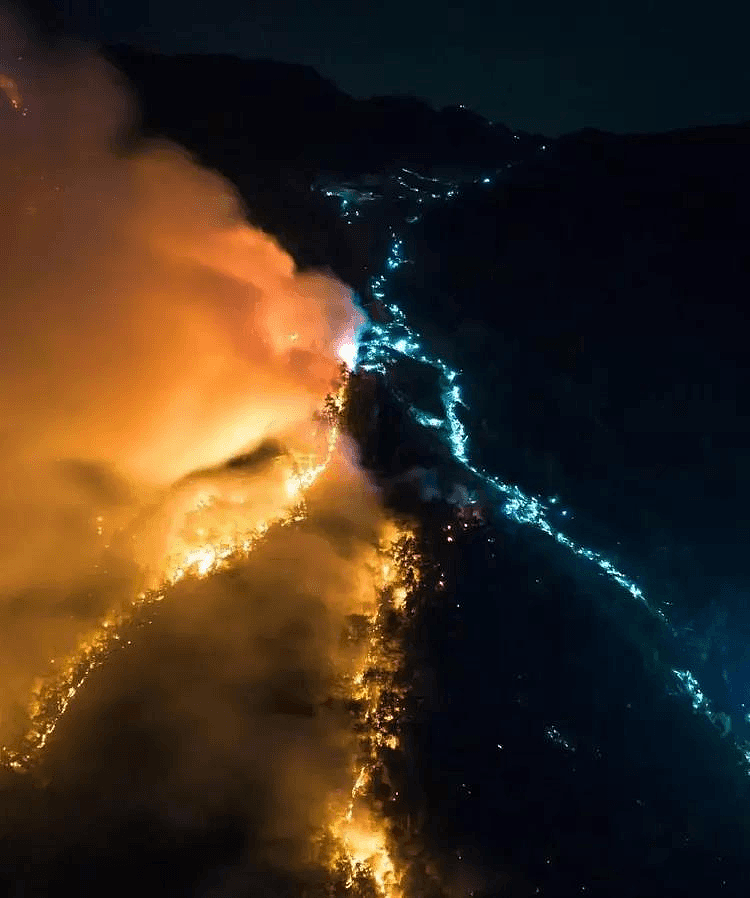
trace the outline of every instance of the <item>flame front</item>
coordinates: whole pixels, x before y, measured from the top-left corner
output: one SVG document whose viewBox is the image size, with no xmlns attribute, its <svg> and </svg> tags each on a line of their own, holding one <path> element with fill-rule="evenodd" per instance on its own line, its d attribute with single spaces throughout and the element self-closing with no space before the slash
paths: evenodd
<svg viewBox="0 0 750 898">
<path fill-rule="evenodd" d="M 329 830 L 338 851 L 334 858 L 334 865 L 345 871 L 348 888 L 352 888 L 359 879 L 372 880 L 381 898 L 402 898 L 401 877 L 392 856 L 391 841 L 386 820 L 373 804 L 372 784 L 385 773 L 382 754 L 384 749 L 398 750 L 400 746 L 399 729 L 404 697 L 394 681 L 402 660 L 402 646 L 391 622 L 387 627 L 385 622 L 389 615 L 404 615 L 407 597 L 419 586 L 420 564 L 414 532 L 410 525 L 392 522 L 381 541 L 379 555 L 380 568 L 374 572 L 378 588 L 378 603 L 367 618 L 366 653 L 348 685 L 350 697 L 361 707 L 361 730 L 358 761 L 352 773 L 352 786 L 343 806 L 332 806 Z"/>
<path fill-rule="evenodd" d="M 331 796 L 327 821 L 321 821 L 321 832 L 333 847 L 326 857 L 332 876 L 343 876 L 348 889 L 359 883 L 368 881 L 382 898 L 402 898 L 399 873 L 393 860 L 387 821 L 374 805 L 371 788 L 383 771 L 382 751 L 399 749 L 399 716 L 403 700 L 393 680 L 401 662 L 401 646 L 383 624 L 388 615 L 403 615 L 407 598 L 419 582 L 419 560 L 413 531 L 407 525 L 391 523 L 382 534 L 375 565 L 368 565 L 366 576 L 372 579 L 376 601 L 365 613 L 366 628 L 359 638 L 358 663 L 345 674 L 340 686 L 342 696 L 361 709 L 358 730 L 358 747 L 351 774 L 351 787 L 344 796 Z M 289 526 L 305 518 L 305 494 L 327 468 L 340 437 L 338 420 L 343 404 L 346 379 L 326 403 L 327 453 L 322 459 L 312 455 L 290 458 L 286 481 L 289 504 L 252 530 L 234 532 L 204 543 L 185 538 L 165 556 L 158 586 L 138 593 L 126 607 L 111 611 L 71 655 L 54 663 L 52 671 L 37 680 L 27 708 L 28 726 L 17 746 L 2 748 L 3 763 L 17 771 L 33 768 L 62 718 L 86 680 L 122 643 L 130 644 L 129 627 L 138 619 L 148 619 L 152 609 L 164 600 L 168 588 L 187 578 L 204 579 L 247 556 L 273 526 Z"/>
<path fill-rule="evenodd" d="M 28 725 L 15 746 L 1 746 L 0 763 L 17 771 L 27 770 L 34 765 L 77 693 L 94 670 L 104 663 L 123 640 L 129 626 L 163 600 L 165 590 L 187 577 L 203 579 L 248 555 L 272 526 L 287 526 L 303 519 L 305 515 L 304 494 L 328 467 L 338 441 L 340 429 L 338 418 L 342 409 L 347 380 L 344 370 L 337 391 L 328 397 L 323 415 L 327 430 L 327 450 L 322 460 L 312 455 L 291 457 L 285 481 L 289 503 L 250 529 L 243 529 L 234 520 L 231 532 L 213 533 L 211 541 L 200 542 L 201 532 L 177 528 L 179 535 L 161 560 L 157 573 L 151 571 L 147 580 L 148 587 L 139 593 L 124 607 L 111 610 L 100 622 L 96 629 L 80 640 L 74 652 L 61 660 L 53 659 L 51 672 L 35 681 L 26 712 Z M 196 504 L 206 506 L 211 501 L 200 496 Z"/>
</svg>

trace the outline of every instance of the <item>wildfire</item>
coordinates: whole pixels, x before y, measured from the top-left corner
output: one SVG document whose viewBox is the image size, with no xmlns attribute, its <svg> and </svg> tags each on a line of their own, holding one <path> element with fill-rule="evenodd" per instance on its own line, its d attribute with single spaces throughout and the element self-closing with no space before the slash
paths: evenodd
<svg viewBox="0 0 750 898">
<path fill-rule="evenodd" d="M 384 616 L 388 611 L 404 614 L 407 596 L 419 583 L 419 560 L 413 531 L 409 526 L 392 523 L 381 541 L 379 554 L 380 568 L 375 574 L 378 581 L 379 602 L 369 615 L 364 658 L 349 685 L 349 696 L 363 708 L 359 758 L 353 772 L 353 784 L 343 807 L 333 808 L 330 833 L 340 852 L 333 860 L 334 866 L 345 870 L 348 888 L 352 888 L 358 879 L 372 880 L 382 898 L 402 898 L 399 873 L 392 859 L 386 822 L 373 806 L 370 793 L 373 782 L 382 774 L 382 749 L 396 750 L 399 746 L 399 719 L 403 698 L 393 679 L 401 663 L 401 645 L 385 629 Z"/>
<path fill-rule="evenodd" d="M 353 368 L 365 317 L 350 289 L 329 274 L 301 270 L 274 239 L 246 223 L 237 190 L 169 142 L 147 140 L 120 153 L 123 129 L 130 135 L 132 97 L 108 64 L 62 50 L 48 61 L 45 47 L 24 61 L 23 100 L 12 78 L 0 74 L 0 102 L 9 124 L 0 143 L 14 207 L 3 218 L 16 251 L 3 286 L 10 352 L 2 356 L 0 405 L 18 424 L 3 460 L 14 478 L 6 517 L 9 595 L 30 596 L 18 616 L 18 629 L 27 643 L 11 644 L 4 702 L 19 713 L 4 714 L 0 764 L 20 772 L 40 766 L 62 719 L 91 675 L 154 618 L 155 606 L 190 596 L 197 601 L 180 620 L 185 623 L 203 599 L 226 600 L 232 589 L 223 579 L 203 589 L 171 589 L 179 583 L 203 580 L 245 560 L 265 539 L 300 561 L 283 571 L 289 599 L 279 593 L 279 615 L 296 614 L 300 588 L 316 614 L 314 678 L 308 686 L 360 713 L 355 733 L 347 733 L 348 715 L 330 705 L 299 737 L 322 735 L 320 769 L 301 790 L 303 832 L 312 818 L 335 846 L 337 889 L 350 877 L 385 898 L 401 895 L 387 827 L 373 800 L 386 775 L 379 756 L 398 747 L 399 698 L 392 678 L 400 665 L 387 619 L 405 610 L 410 583 L 396 547 L 401 531 L 388 534 L 378 554 L 376 532 L 383 515 L 370 486 L 337 447 L 347 377 L 311 423 L 311 414 L 328 388 L 337 360 Z M 206 621 L 207 637 L 235 637 L 219 613 Z M 276 577 L 279 561 L 270 550 L 255 573 Z M 307 517 L 306 503 L 316 501 L 310 523 L 289 534 L 275 532 Z M 33 135 L 22 125 L 26 101 L 35 110 Z M 44 208 L 28 204 L 28 185 L 45 198 Z M 344 773 L 344 785 L 327 813 L 322 809 Z M 226 675 L 244 689 L 244 668 L 232 668 Z M 49 255 L 51 262 L 29 278 L 27 267 Z M 280 621 L 253 619 L 265 636 Z M 297 787 L 285 770 L 280 795 Z M 258 679 L 276 674 L 258 658 Z M 250 577 L 255 559 L 229 579 Z M 333 771 L 330 764 L 349 746 L 350 754 Z M 263 601 L 276 599 L 270 588 L 257 590 Z M 58 764 L 48 757 L 45 774 Z"/>
<path fill-rule="evenodd" d="M 203 579 L 248 555 L 272 526 L 287 526 L 305 518 L 304 494 L 327 468 L 337 444 L 339 433 L 338 416 L 342 410 L 347 379 L 343 370 L 337 393 L 327 397 L 324 418 L 328 429 L 326 454 L 323 458 L 292 456 L 286 482 L 290 504 L 279 508 L 275 514 L 248 530 L 237 529 L 236 522 L 231 532 L 213 534 L 210 541 L 202 543 L 200 529 L 193 533 L 182 531 L 163 559 L 157 573 L 150 572 L 147 582 L 155 584 L 139 593 L 124 607 L 110 611 L 93 632 L 80 640 L 75 650 L 63 660 L 51 660 L 52 671 L 35 682 L 26 712 L 28 726 L 15 748 L 6 746 L 0 747 L 0 763 L 17 771 L 27 770 L 34 765 L 75 696 L 92 672 L 102 664 L 123 641 L 128 642 L 126 635 L 129 625 L 164 599 L 164 590 L 187 577 Z M 199 508 L 210 507 L 210 498 L 199 496 L 195 502 Z"/>
<path fill-rule="evenodd" d="M 75 652 L 61 661 L 52 660 L 53 672 L 35 682 L 27 710 L 29 726 L 15 749 L 4 746 L 0 750 L 0 763 L 17 771 L 28 770 L 40 755 L 63 715 L 90 674 L 106 660 L 123 638 L 123 631 L 137 613 L 164 600 L 163 592 L 140 593 L 133 601 L 130 607 L 114 611 L 101 621 L 98 629 L 80 641 Z"/>
<path fill-rule="evenodd" d="M 351 790 L 330 802 L 329 815 L 323 826 L 330 848 L 326 856 L 333 875 L 343 877 L 348 889 L 366 883 L 382 898 L 402 898 L 399 872 L 392 858 L 387 821 L 373 803 L 373 786 L 385 778 L 382 752 L 399 748 L 399 718 L 404 699 L 393 679 L 401 664 L 401 648 L 393 621 L 405 613 L 408 597 L 418 583 L 420 564 L 413 532 L 408 525 L 390 523 L 382 534 L 374 566 L 370 570 L 378 599 L 365 615 L 364 635 L 360 630 L 356 667 L 347 674 L 340 686 L 342 697 L 361 709 L 358 730 L 358 748 L 352 769 Z M 283 463 L 289 465 L 283 480 L 288 503 L 251 529 L 212 534 L 209 540 L 202 528 L 182 530 L 162 561 L 157 585 L 139 593 L 124 607 L 110 612 L 67 658 L 52 662 L 52 671 L 37 680 L 27 707 L 28 726 L 16 747 L 3 747 L 0 758 L 5 765 L 20 772 L 34 766 L 72 701 L 88 678 L 121 644 L 131 644 L 128 637 L 132 623 L 148 618 L 149 609 L 164 600 L 167 588 L 187 578 L 204 579 L 249 555 L 273 526 L 288 526 L 306 517 L 305 493 L 327 468 L 336 447 L 346 384 L 345 375 L 337 392 L 327 398 L 322 416 L 328 429 L 325 456 L 288 454 Z M 202 493 L 193 498 L 199 511 L 211 510 L 211 497 Z"/>
</svg>

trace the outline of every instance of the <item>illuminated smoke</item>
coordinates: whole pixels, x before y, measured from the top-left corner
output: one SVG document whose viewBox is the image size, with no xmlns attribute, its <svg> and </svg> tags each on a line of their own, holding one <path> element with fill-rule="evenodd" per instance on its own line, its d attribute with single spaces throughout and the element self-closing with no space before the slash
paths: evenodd
<svg viewBox="0 0 750 898">
<path fill-rule="evenodd" d="M 142 591 L 172 578 L 170 572 L 207 573 L 232 541 L 288 514 L 330 448 L 328 424 L 315 418 L 339 373 L 338 347 L 355 341 L 363 319 L 346 287 L 323 273 L 297 271 L 293 261 L 271 237 L 247 225 L 238 195 L 219 175 L 200 168 L 183 150 L 165 142 L 147 142 L 126 153 L 119 139 L 137 117 L 120 75 L 95 56 L 80 52 L 49 52 L 23 46 L 15 31 L 12 46 L 0 48 L 17 68 L 3 76 L 1 100 L 9 99 L 0 136 L 0 278 L 2 293 L 0 380 L 0 596 L 0 742 L 9 736 L 37 676 L 44 676 L 54 660 L 75 656 L 80 640 Z M 281 445 L 279 458 L 263 474 L 223 465 L 274 437 Z M 195 530 L 210 528 L 213 549 L 202 548 Z M 26 116 L 13 115 L 21 93 Z"/>
<path fill-rule="evenodd" d="M 122 645 L 138 660 L 140 626 L 160 621 L 166 637 L 189 634 L 212 664 L 200 675 L 210 699 L 196 699 L 183 679 L 160 673 L 167 657 L 145 655 L 131 675 L 166 677 L 171 695 L 170 726 L 185 712 L 194 721 L 182 731 L 167 779 L 137 796 L 158 815 L 202 813 L 244 776 L 258 776 L 273 800 L 253 839 L 292 847 L 262 860 L 291 868 L 321 840 L 328 846 L 317 858 L 335 881 L 364 883 L 386 898 L 400 895 L 385 824 L 370 804 L 368 789 L 381 746 L 398 746 L 394 708 L 381 700 L 398 662 L 396 649 L 385 650 L 379 623 L 381 607 L 403 611 L 415 566 L 400 531 L 388 528 L 374 491 L 341 441 L 338 424 L 346 383 L 340 366 L 354 364 L 363 318 L 346 287 L 321 272 L 301 272 L 272 238 L 247 225 L 236 193 L 217 175 L 199 168 L 183 150 L 164 142 L 149 142 L 125 153 L 118 137 L 136 118 L 120 77 L 98 58 L 83 53 L 45 54 L 25 46 L 18 68 L 0 82 L 9 103 L 0 136 L 0 221 L 3 355 L 0 361 L 0 469 L 6 489 L 0 502 L 0 758 L 11 770 L 55 769 L 57 778 L 94 780 L 75 746 L 88 735 L 77 731 L 74 712 L 94 671 L 105 666 L 104 688 L 116 694 L 118 678 L 108 679 Z M 265 717 L 239 742 L 236 733 L 249 723 L 240 703 L 221 700 L 229 692 L 282 693 L 301 676 L 302 718 Z M 355 738 L 349 712 L 321 711 L 331 698 L 363 707 Z M 351 616 L 365 623 L 358 640 L 341 643 Z M 153 727 L 166 726 L 154 711 Z"/>
</svg>

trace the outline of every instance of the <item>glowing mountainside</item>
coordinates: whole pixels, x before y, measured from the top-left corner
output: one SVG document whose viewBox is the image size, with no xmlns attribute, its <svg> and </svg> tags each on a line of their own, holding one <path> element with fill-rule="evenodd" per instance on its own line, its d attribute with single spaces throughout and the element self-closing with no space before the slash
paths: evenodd
<svg viewBox="0 0 750 898">
<path fill-rule="evenodd" d="M 247 487 L 238 499 L 226 501 L 233 488 L 220 469 L 213 477 L 205 474 L 196 487 L 174 486 L 159 507 L 129 529 L 128 537 L 144 567 L 138 576 L 140 590 L 121 606 L 110 610 L 93 632 L 82 638 L 74 652 L 68 657 L 52 660 L 53 671 L 38 678 L 27 711 L 28 729 L 18 737 L 19 746 L 2 748 L 4 763 L 16 770 L 27 769 L 36 762 L 63 715 L 92 671 L 105 662 L 132 625 L 165 597 L 163 591 L 186 577 L 204 578 L 249 553 L 272 526 L 284 526 L 304 518 L 304 494 L 327 467 L 336 448 L 338 436 L 337 416 L 343 399 L 345 381 L 330 401 L 327 421 L 327 452 L 319 459 L 299 461 L 286 453 L 261 469 L 264 489 L 278 498 L 264 509 L 248 502 Z M 158 531 L 158 555 L 153 554 L 152 530 Z M 139 547 L 141 541 L 150 546 L 148 561 Z M 243 471 L 239 479 L 253 477 L 252 469 Z"/>
<path fill-rule="evenodd" d="M 175 603 L 175 586 L 212 580 L 222 573 L 240 569 L 254 551 L 263 551 L 263 541 L 284 528 L 297 528 L 308 519 L 307 497 L 311 498 L 314 524 L 321 503 L 331 515 L 342 501 L 331 497 L 344 491 L 347 514 L 359 515 L 365 528 L 372 527 L 371 543 L 357 550 L 355 591 L 350 599 L 327 597 L 327 589 L 347 589 L 346 575 L 327 570 L 328 561 L 317 560 L 316 575 L 320 580 L 316 600 L 333 602 L 327 611 L 347 614 L 337 625 L 349 629 L 344 654 L 334 650 L 325 660 L 335 671 L 330 697 L 359 709 L 355 734 L 331 730 L 327 739 L 343 738 L 347 746 L 333 779 L 342 785 L 350 774 L 349 786 L 322 794 L 320 816 L 314 820 L 310 859 L 329 868 L 332 889 L 340 881 L 348 893 L 400 898 L 399 873 L 391 857 L 391 838 L 384 817 L 372 806 L 372 780 L 383 777 L 382 748 L 399 749 L 400 707 L 393 678 L 400 668 L 402 647 L 393 626 L 419 582 L 420 562 L 411 525 L 383 519 L 365 523 L 374 510 L 371 496 L 364 503 L 346 482 L 360 478 L 340 443 L 340 420 L 347 390 L 347 369 L 343 369 L 339 390 L 329 396 L 318 424 L 324 433 L 324 454 L 299 457 L 272 444 L 213 472 L 201 472 L 197 478 L 199 489 L 176 485 L 157 514 L 169 518 L 169 535 L 161 540 L 165 553 L 142 572 L 144 589 L 130 600 L 111 610 L 94 631 L 82 638 L 72 655 L 52 661 L 50 672 L 38 678 L 26 713 L 27 725 L 14 744 L 2 748 L 2 763 L 15 772 L 29 772 L 45 765 L 45 750 L 67 711 L 96 670 L 106 663 L 112 664 L 118 650 L 138 642 L 143 626 L 155 621 L 158 605 Z M 257 482 L 278 500 L 261 513 L 246 483 Z M 311 559 L 299 558 L 300 571 L 288 570 L 289 577 L 302 577 Z M 243 494 L 227 504 L 226 498 L 245 481 Z M 136 524 L 129 536 L 138 546 L 139 528 Z M 327 574 L 335 583 L 330 588 L 325 579 Z"/>
<path fill-rule="evenodd" d="M 211 723 L 192 734 L 188 727 L 170 755 L 171 772 L 158 786 L 188 802 L 201 766 L 182 766 L 185 751 L 223 756 L 216 770 L 234 767 L 270 796 L 265 819 L 255 821 L 282 871 L 302 862 L 329 865 L 331 876 L 388 897 L 401 894 L 384 824 L 368 801 L 382 746 L 398 747 L 398 708 L 388 684 L 398 665 L 398 645 L 380 638 L 381 613 L 401 615 L 418 566 L 408 525 L 391 522 L 339 433 L 348 373 L 340 361 L 353 358 L 363 317 L 346 285 L 325 273 L 300 269 L 275 240 L 248 224 L 232 187 L 172 146 L 157 141 L 124 151 L 118 142 L 131 99 L 101 58 L 30 48 L 23 62 L 24 115 L 11 118 L 2 138 L 4 208 L 0 223 L 4 244 L 14 246 L 2 267 L 7 329 L 0 382 L 0 406 L 9 421 L 0 466 L 9 486 L 2 504 L 2 756 L 11 790 L 35 789 L 39 779 L 77 777 L 86 763 L 70 764 L 77 716 L 96 693 L 96 671 L 107 674 L 141 654 L 143 676 L 164 676 L 174 704 L 156 716 L 157 739 L 165 738 L 176 716 L 205 715 Z M 196 656 L 215 650 L 217 667 L 186 666 L 187 679 L 239 698 L 204 702 L 170 674 L 169 646 L 193 630 L 201 620 Z M 214 734 L 221 713 L 229 720 L 226 736 L 262 717 L 267 725 L 246 740 Z M 150 657 L 142 634 L 158 620 L 171 631 Z M 13 80 L 5 76 L 1 86 L 14 114 L 22 105 Z M 232 605 L 245 626 L 228 626 L 223 616 Z M 210 811 L 212 789 L 196 791 Z M 171 813 L 169 798 L 155 812 Z M 102 677 L 105 692 L 119 687 Z M 324 854 L 311 860 L 320 841 Z M 240 809 L 251 821 L 254 807 Z"/>
<path fill-rule="evenodd" d="M 0 139 L 42 148 L 52 156 L 8 155 L 29 165 L 7 188 L 18 202 L 1 221 L 19 249 L 6 261 L 12 325 L 22 350 L 3 359 L 5 410 L 27 415 L 17 432 L 30 434 L 4 462 L 15 478 L 3 511 L 26 528 L 1 546 L 47 548 L 50 565 L 29 549 L 19 570 L 3 569 L 10 601 L 3 605 L 3 757 L 15 788 L 25 788 L 27 771 L 74 777 L 76 764 L 59 758 L 77 744 L 90 745 L 80 721 L 99 694 L 150 682 L 137 698 L 161 730 L 176 732 L 167 782 L 158 782 L 156 811 L 181 826 L 209 812 L 191 796 L 213 797 L 256 767 L 269 770 L 271 857 L 300 864 L 300 846 L 327 870 L 319 894 L 412 898 L 406 881 L 417 840 L 405 845 L 419 801 L 395 813 L 405 728 L 434 721 L 418 714 L 418 666 L 424 642 L 434 639 L 457 684 L 454 703 L 477 711 L 430 751 L 412 781 L 436 768 L 435 791 L 456 772 L 461 800 L 485 789 L 500 805 L 519 772 L 501 765 L 515 728 L 484 721 L 494 693 L 509 696 L 505 713 L 529 706 L 530 680 L 558 635 L 544 628 L 569 598 L 557 568 L 588 587 L 596 614 L 614 616 L 626 637 L 616 642 L 626 659 L 629 639 L 655 674 L 649 687 L 671 695 L 706 743 L 721 745 L 737 769 L 748 769 L 750 745 L 742 700 L 730 708 L 718 698 L 729 662 L 702 659 L 679 617 L 679 594 L 661 590 L 618 545 L 572 514 L 574 490 L 563 478 L 544 491 L 516 463 L 535 435 L 513 432 L 496 458 L 483 451 L 495 425 L 508 432 L 509 390 L 533 404 L 535 379 L 581 348 L 556 344 L 559 320 L 530 308 L 531 331 L 545 349 L 505 377 L 502 368 L 521 315 L 477 297 L 485 264 L 502 299 L 522 265 L 556 283 L 566 233 L 548 229 L 564 192 L 566 140 L 552 146 L 493 127 L 492 165 L 459 154 L 445 122 L 458 122 L 469 152 L 490 132 L 464 113 L 429 114 L 417 103 L 389 101 L 364 105 L 394 137 L 384 158 L 351 161 L 359 176 L 328 175 L 307 190 L 331 133 L 304 159 L 240 152 L 248 120 L 231 136 L 221 129 L 243 80 L 221 77 L 222 90 L 201 103 L 216 159 L 243 160 L 247 199 L 274 192 L 260 171 L 274 168 L 280 191 L 253 209 L 299 257 L 332 265 L 359 289 L 369 316 L 365 330 L 348 290 L 328 276 L 300 272 L 280 245 L 244 224 L 236 196 L 174 149 L 155 144 L 131 157 L 110 157 L 95 122 L 75 119 L 75 141 L 45 130 L 45 91 L 31 80 L 25 116 L 13 81 L 1 82 L 10 129 Z M 417 509 L 433 550 L 423 558 L 420 527 L 383 508 L 339 430 L 347 381 L 322 404 L 336 355 L 353 371 L 350 389 L 375 398 L 358 406 L 359 433 L 388 448 L 372 465 L 393 507 Z M 516 668 L 502 668 L 498 646 L 514 638 L 498 610 L 542 588 L 541 579 L 553 581 Z M 570 695 L 540 730 L 541 745 L 578 764 L 585 747 L 564 715 L 576 699 Z M 521 251 L 528 219 L 547 244 L 516 268 L 495 264 L 494 228 Z M 171 113 L 198 134 L 191 91 L 189 115 L 163 106 L 174 86 L 167 78 L 150 122 Z M 619 153 L 620 142 L 582 136 L 587 166 L 596 174 L 598 154 Z M 502 589 L 521 544 L 540 550 L 518 564 L 530 589 Z M 390 165 L 422 154 L 434 128 L 443 134 L 430 166 Z M 481 344 L 480 372 L 462 371 L 460 341 Z M 473 308 L 501 320 L 500 336 L 461 318 Z M 253 893 L 241 877 L 270 861 L 247 857 L 228 893 Z M 408 149 L 393 122 L 432 123 Z M 489 631 L 475 654 L 462 654 L 462 627 Z M 14 616 L 29 611 L 31 638 L 15 640 Z M 604 689 L 589 717 L 594 731 L 611 697 Z M 434 813 L 436 828 L 459 799 L 449 793 Z M 568 382 L 569 410 L 593 394 Z M 199 60 L 188 59 L 174 69 L 201 80 Z M 429 566 L 435 594 L 414 599 Z M 105 701 L 93 731 L 106 741 L 108 713 Z M 24 487 L 32 496 L 22 517 L 12 503 Z M 521 751 L 523 776 L 534 775 L 536 755 Z M 89 769 L 82 751 L 82 782 L 106 788 Z M 174 661 L 193 640 L 197 664 Z M 449 844 L 442 853 L 463 863 L 464 846 Z M 550 456 L 558 451 L 554 427 L 544 433 Z M 393 416 L 381 417 L 376 397 L 387 396 Z M 508 537 L 504 571 L 497 559 L 497 543 Z M 599 668 L 582 657 L 588 680 L 598 679 Z M 90 80 L 86 69 L 72 82 L 85 93 Z M 29 697 L 24 684 L 28 667 L 38 677 Z M 240 72 L 244 66 L 222 60 L 216 70 Z M 355 144 L 342 138 L 343 157 L 356 156 Z M 28 259 L 48 258 L 52 277 Z M 534 286 L 522 278 L 520 295 L 534 297 Z M 481 420 L 487 406 L 497 410 L 497 421 Z M 336 91 L 322 88 L 337 115 Z M 456 893 L 472 891 L 461 872 Z M 592 738 L 591 765 L 603 760 Z M 599 475 L 603 495 L 615 477 Z M 285 151 L 303 152 L 283 134 Z M 370 160 L 381 170 L 360 178 Z M 114 790 L 112 808 L 129 804 Z M 611 516 L 628 519 L 621 501 Z M 258 798 L 248 791 L 243 814 Z M 553 675 L 539 687 L 555 692 Z"/>
</svg>

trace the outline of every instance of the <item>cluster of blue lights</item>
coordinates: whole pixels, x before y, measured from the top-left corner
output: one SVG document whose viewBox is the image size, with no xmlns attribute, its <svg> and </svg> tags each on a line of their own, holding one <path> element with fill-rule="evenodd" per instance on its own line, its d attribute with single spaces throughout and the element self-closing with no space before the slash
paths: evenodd
<svg viewBox="0 0 750 898">
<path fill-rule="evenodd" d="M 379 197 L 374 192 L 366 190 L 358 189 L 352 186 L 345 186 L 341 187 L 329 187 L 323 188 L 323 193 L 329 197 L 337 197 L 340 204 L 340 213 L 342 217 L 348 224 L 352 224 L 354 219 L 359 218 L 361 214 L 360 206 L 366 203 L 378 201 Z"/>
<path fill-rule="evenodd" d="M 697 711 L 706 708 L 710 706 L 708 700 L 694 675 L 688 670 L 674 669 L 672 672 L 683 687 L 684 691 L 691 697 L 693 709 Z"/>
<path fill-rule="evenodd" d="M 676 637 L 676 632 L 662 609 L 649 602 L 641 588 L 611 561 L 598 551 L 581 545 L 555 526 L 551 517 L 552 512 L 561 517 L 568 517 L 568 509 L 559 509 L 557 496 L 546 500 L 527 495 L 516 485 L 508 483 L 473 464 L 469 454 L 469 437 L 459 415 L 459 407 L 466 407 L 459 384 L 460 372 L 429 352 L 420 334 L 407 323 L 405 313 L 390 299 L 389 276 L 410 261 L 405 255 L 405 240 L 392 229 L 390 246 L 382 272 L 372 277 L 369 284 L 370 293 L 388 312 L 389 321 L 370 324 L 363 334 L 356 366 L 359 370 L 386 374 L 399 355 L 421 363 L 438 371 L 443 415 L 437 416 L 413 407 L 409 411 L 415 421 L 439 434 L 457 463 L 476 480 L 477 484 L 497 497 L 495 508 L 512 521 L 535 528 L 578 557 L 591 563 L 606 577 L 640 603 Z M 436 200 L 448 200 L 460 194 L 460 184 L 420 175 L 405 168 L 390 178 L 400 200 L 410 199 L 419 205 Z M 693 673 L 688 670 L 672 669 L 672 673 L 682 694 L 689 698 L 695 711 L 703 714 L 725 734 L 730 730 L 727 715 L 715 712 Z M 738 738 L 737 745 L 750 766 L 750 744 Z M 420 212 L 411 210 L 404 218 L 409 225 L 420 220 Z M 495 176 L 487 175 L 472 180 L 474 184 L 492 184 Z M 346 200 L 351 200 L 352 192 L 346 189 Z M 334 192 L 343 197 L 344 189 Z"/>
<path fill-rule="evenodd" d="M 576 752 L 576 746 L 562 735 L 559 729 L 554 725 L 550 725 L 545 728 L 545 737 L 549 741 L 566 751 L 571 752 Z"/>
</svg>

